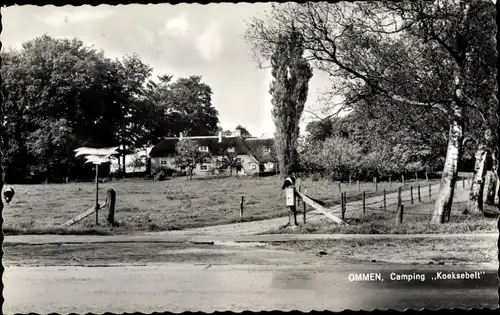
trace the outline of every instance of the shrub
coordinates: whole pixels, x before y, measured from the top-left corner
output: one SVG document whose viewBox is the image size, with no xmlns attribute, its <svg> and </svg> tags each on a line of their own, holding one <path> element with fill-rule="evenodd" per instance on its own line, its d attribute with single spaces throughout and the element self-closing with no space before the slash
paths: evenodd
<svg viewBox="0 0 500 315">
<path fill-rule="evenodd" d="M 156 169 L 152 174 L 155 181 L 160 181 L 164 180 L 169 177 L 173 177 L 173 175 L 177 172 L 174 169 L 166 167 L 163 167 Z"/>
</svg>

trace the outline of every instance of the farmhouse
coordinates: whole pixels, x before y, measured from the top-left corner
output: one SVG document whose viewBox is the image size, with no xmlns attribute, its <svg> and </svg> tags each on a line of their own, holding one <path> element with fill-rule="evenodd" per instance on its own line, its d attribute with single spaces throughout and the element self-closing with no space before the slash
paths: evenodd
<svg viewBox="0 0 500 315">
<path fill-rule="evenodd" d="M 221 132 L 216 136 L 183 136 L 181 132 L 180 137 L 174 137 L 166 138 L 153 147 L 150 152 L 151 164 L 151 172 L 153 173 L 160 168 L 167 168 L 181 171 L 174 164 L 175 155 L 177 155 L 176 148 L 177 143 L 182 139 L 187 138 L 196 142 L 199 146 L 199 150 L 205 152 L 210 152 L 214 157 L 218 157 L 222 149 L 224 151 L 234 152 L 241 163 L 242 167 L 241 171 L 237 172 L 238 175 L 249 175 L 261 172 L 272 172 L 276 171 L 277 165 L 273 152 L 274 148 L 274 140 L 250 137 L 242 137 L 238 130 L 233 135 L 229 136 L 223 136 Z M 193 175 L 204 176 L 215 174 L 217 173 L 215 162 L 214 163 L 198 164 L 193 171 Z"/>
</svg>

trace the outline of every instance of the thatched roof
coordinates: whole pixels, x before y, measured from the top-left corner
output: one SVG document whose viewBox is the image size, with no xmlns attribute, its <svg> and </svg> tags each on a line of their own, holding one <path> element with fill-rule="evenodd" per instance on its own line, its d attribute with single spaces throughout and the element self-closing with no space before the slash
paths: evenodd
<svg viewBox="0 0 500 315">
<path fill-rule="evenodd" d="M 210 152 L 215 155 L 222 151 L 224 151 L 231 147 L 233 147 L 236 154 L 241 155 L 249 155 L 256 159 L 260 163 L 265 163 L 275 160 L 267 154 L 262 154 L 262 147 L 273 149 L 274 151 L 274 139 L 246 138 L 242 138 L 237 136 L 223 137 L 219 143 L 219 136 L 207 136 L 205 137 L 183 137 L 186 139 L 190 139 L 196 142 L 201 146 L 207 146 Z M 176 137 L 174 138 L 166 138 L 153 147 L 150 153 L 150 157 L 166 157 L 176 155 L 176 146 L 180 139 Z"/>
<path fill-rule="evenodd" d="M 185 139 L 189 139 L 195 141 L 201 146 L 207 146 L 212 154 L 216 154 L 222 150 L 226 150 L 232 146 L 237 154 L 248 154 L 250 153 L 246 145 L 244 144 L 242 139 L 238 137 L 222 137 L 222 142 L 219 143 L 219 138 L 216 136 L 212 137 L 184 137 Z M 171 156 L 177 154 L 175 147 L 181 138 L 166 138 L 153 147 L 150 153 L 150 157 L 162 157 Z"/>
</svg>

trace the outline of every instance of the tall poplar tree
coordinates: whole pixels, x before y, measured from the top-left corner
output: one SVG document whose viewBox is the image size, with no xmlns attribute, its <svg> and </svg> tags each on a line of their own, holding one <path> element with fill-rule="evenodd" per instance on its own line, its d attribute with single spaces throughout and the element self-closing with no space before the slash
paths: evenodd
<svg viewBox="0 0 500 315">
<path fill-rule="evenodd" d="M 286 175 L 291 166 L 298 162 L 298 150 L 299 124 L 301 116 L 303 112 L 308 92 L 308 83 L 312 76 L 312 69 L 308 62 L 304 57 L 303 38 L 292 26 L 292 30 L 287 34 L 281 35 L 276 45 L 271 60 L 272 74 L 274 79 L 271 83 L 269 92 L 272 96 L 272 115 L 275 126 L 275 136 L 280 172 L 282 176 Z"/>
</svg>

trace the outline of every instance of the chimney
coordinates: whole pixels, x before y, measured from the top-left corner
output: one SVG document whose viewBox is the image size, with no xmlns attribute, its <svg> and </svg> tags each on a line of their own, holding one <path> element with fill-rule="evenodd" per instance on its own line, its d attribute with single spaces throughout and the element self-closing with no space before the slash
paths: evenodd
<svg viewBox="0 0 500 315">
<path fill-rule="evenodd" d="M 235 129 L 234 134 L 233 132 L 234 136 L 242 137 L 241 136 L 241 129 Z"/>
<path fill-rule="evenodd" d="M 218 142 L 221 143 L 222 143 L 222 133 L 220 130 L 218 133 Z"/>
<path fill-rule="evenodd" d="M 179 135 L 179 140 L 182 140 L 183 138 L 183 134 L 181 131 Z"/>
</svg>

